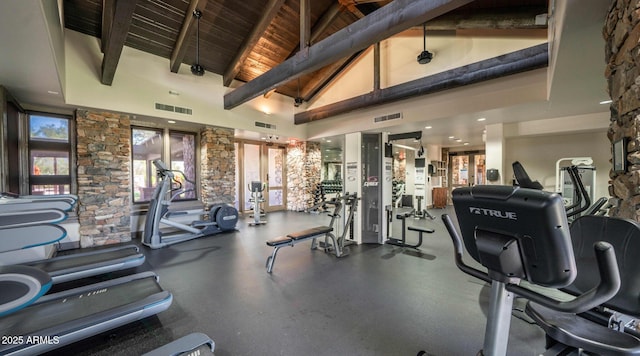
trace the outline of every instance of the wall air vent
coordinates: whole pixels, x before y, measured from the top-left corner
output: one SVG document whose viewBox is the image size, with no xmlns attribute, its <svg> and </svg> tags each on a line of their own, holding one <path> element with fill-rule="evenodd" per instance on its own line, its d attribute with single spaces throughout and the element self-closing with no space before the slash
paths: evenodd
<svg viewBox="0 0 640 356">
<path fill-rule="evenodd" d="M 155 103 L 155 109 L 160 110 L 179 113 L 181 114 L 192 115 L 192 109 L 188 108 L 181 107 L 175 106 L 159 103 Z"/>
<path fill-rule="evenodd" d="M 192 109 L 188 108 L 178 107 L 174 107 L 174 111 L 177 113 L 185 114 L 188 115 L 192 115 Z"/>
<path fill-rule="evenodd" d="M 174 106 L 170 105 L 163 104 L 159 103 L 155 103 L 155 107 L 157 110 L 161 110 L 173 112 L 174 110 Z"/>
<path fill-rule="evenodd" d="M 256 127 L 267 128 L 267 129 L 271 129 L 275 130 L 276 129 L 276 125 L 274 124 L 265 123 L 256 121 L 255 124 Z"/>
<path fill-rule="evenodd" d="M 401 119 L 402 117 L 402 113 L 400 112 L 392 114 L 376 117 L 374 118 L 374 122 L 376 123 L 390 120 Z"/>
</svg>

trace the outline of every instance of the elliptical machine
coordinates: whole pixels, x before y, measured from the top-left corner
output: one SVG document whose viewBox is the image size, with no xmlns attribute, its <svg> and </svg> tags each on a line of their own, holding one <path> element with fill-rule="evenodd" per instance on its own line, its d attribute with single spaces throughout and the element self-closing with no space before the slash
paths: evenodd
<svg viewBox="0 0 640 356">
<path fill-rule="evenodd" d="M 183 180 L 195 185 L 195 183 L 187 178 L 183 172 L 176 170 L 170 170 L 163 161 L 157 159 L 152 162 L 157 170 L 159 182 L 154 190 L 153 196 L 149 204 L 149 209 L 147 213 L 143 234 L 143 244 L 154 249 L 189 240 L 222 232 L 234 230 L 238 219 L 238 212 L 233 206 L 226 204 L 216 204 L 209 207 L 208 212 L 203 209 L 194 212 L 182 211 L 170 211 L 169 207 L 174 199 L 180 195 L 191 190 L 184 188 L 179 180 L 175 179 L 175 173 L 181 174 Z M 199 220 L 194 220 L 187 224 L 170 219 L 170 217 L 180 216 L 185 217 L 190 215 L 198 215 L 202 218 L 207 214 L 207 219 Z M 173 228 L 171 231 L 161 230 L 161 224 Z M 178 188 L 172 188 L 175 182 Z"/>
<path fill-rule="evenodd" d="M 261 210 L 260 205 L 265 202 L 264 197 L 262 193 L 266 187 L 265 183 L 258 181 L 252 181 L 248 187 L 251 192 L 251 197 L 249 201 L 253 204 L 253 215 L 254 220 L 248 224 L 251 226 L 254 226 L 268 223 L 266 220 L 261 220 L 261 217 L 266 215 L 266 213 L 262 213 Z"/>
</svg>

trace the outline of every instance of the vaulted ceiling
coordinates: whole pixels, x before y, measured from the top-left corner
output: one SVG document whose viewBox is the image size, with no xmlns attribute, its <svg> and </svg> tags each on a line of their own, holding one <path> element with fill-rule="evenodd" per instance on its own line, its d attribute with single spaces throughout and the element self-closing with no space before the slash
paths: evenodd
<svg viewBox="0 0 640 356">
<path fill-rule="evenodd" d="M 207 71 L 221 75 L 225 86 L 232 85 L 233 81 L 250 82 L 294 56 L 301 50 L 317 43 L 393 2 L 389 0 L 212 0 L 64 0 L 64 18 L 66 28 L 100 38 L 104 55 L 101 77 L 102 84 L 111 85 L 123 45 L 169 59 L 168 71 L 178 72 L 181 63 L 191 65 L 197 62 Z M 496 34 L 512 35 L 514 31 L 524 31 L 547 27 L 534 22 L 535 16 L 548 12 L 548 0 L 475 0 L 434 18 L 426 23 L 427 31 L 468 32 L 492 31 Z M 284 95 L 309 101 L 361 52 L 357 51 L 333 61 L 329 64 L 301 76 L 293 75 L 275 87 L 275 91 Z M 199 24 L 193 14 L 197 8 L 202 14 Z"/>
</svg>

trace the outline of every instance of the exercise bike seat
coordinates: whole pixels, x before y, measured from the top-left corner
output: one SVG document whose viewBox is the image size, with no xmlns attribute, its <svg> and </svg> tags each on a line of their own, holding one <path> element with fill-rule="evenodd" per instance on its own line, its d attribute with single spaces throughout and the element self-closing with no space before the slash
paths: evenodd
<svg viewBox="0 0 640 356">
<path fill-rule="evenodd" d="M 621 285 L 616 295 L 602 304 L 611 310 L 636 318 L 640 317 L 640 281 L 637 277 L 640 273 L 640 266 L 637 262 L 640 257 L 640 224 L 631 220 L 600 216 L 586 215 L 575 220 L 570 228 L 578 274 L 573 283 L 562 290 L 573 295 L 581 294 L 589 290 L 598 283 L 597 263 L 593 254 L 592 247 L 596 241 L 606 241 L 614 247 L 620 273 Z M 563 344 L 599 354 L 614 355 L 640 355 L 640 339 L 630 334 L 610 329 L 607 324 L 609 319 L 603 318 L 604 325 L 593 321 L 599 319 L 593 317 L 586 319 L 584 314 L 561 313 L 531 302 L 526 305 L 525 311 L 545 332 L 551 338 Z M 597 313 L 597 311 L 590 311 L 586 313 Z"/>
<path fill-rule="evenodd" d="M 519 186 L 523 188 L 529 188 L 539 190 L 543 190 L 543 186 L 537 181 L 532 181 L 531 179 L 522 165 L 519 161 L 512 162 L 512 166 L 514 173 L 514 175 L 517 181 Z"/>
</svg>

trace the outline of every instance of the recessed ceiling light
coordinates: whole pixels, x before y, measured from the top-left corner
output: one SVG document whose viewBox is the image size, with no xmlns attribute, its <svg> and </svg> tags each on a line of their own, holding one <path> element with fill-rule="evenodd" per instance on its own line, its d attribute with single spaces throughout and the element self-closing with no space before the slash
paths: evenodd
<svg viewBox="0 0 640 356">
<path fill-rule="evenodd" d="M 58 91 L 54 91 L 51 90 L 47 91 L 48 93 L 54 95 L 58 95 L 59 93 Z"/>
<path fill-rule="evenodd" d="M 333 141 L 330 140 L 326 140 L 327 143 L 331 143 Z"/>
<path fill-rule="evenodd" d="M 462 140 L 461 139 L 457 139 L 454 141 L 458 142 L 462 142 Z"/>
<path fill-rule="evenodd" d="M 612 100 L 604 100 L 600 102 L 598 103 L 600 104 L 608 104 L 612 103 Z"/>
<path fill-rule="evenodd" d="M 447 138 L 452 139 L 456 138 L 454 137 L 456 136 L 450 136 Z"/>
<path fill-rule="evenodd" d="M 263 137 L 260 139 L 265 140 L 266 140 L 266 137 Z"/>
<path fill-rule="evenodd" d="M 176 122 L 177 121 L 171 120 L 166 121 L 170 124 L 175 124 Z"/>
<path fill-rule="evenodd" d="M 425 129 L 432 129 L 432 126 L 425 126 Z"/>
<path fill-rule="evenodd" d="M 483 117 L 482 118 L 478 118 L 477 121 L 480 122 L 484 121 L 487 119 Z"/>
<path fill-rule="evenodd" d="M 464 142 L 464 145 L 469 145 L 469 142 Z"/>
</svg>

